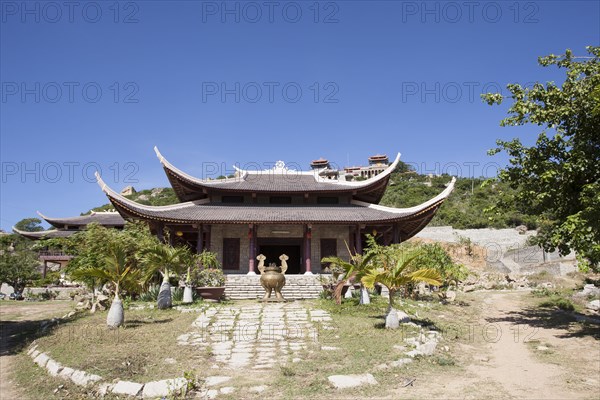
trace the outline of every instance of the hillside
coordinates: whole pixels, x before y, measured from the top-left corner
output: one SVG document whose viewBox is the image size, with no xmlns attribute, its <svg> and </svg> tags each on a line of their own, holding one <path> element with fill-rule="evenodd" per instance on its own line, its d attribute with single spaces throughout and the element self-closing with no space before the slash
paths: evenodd
<svg viewBox="0 0 600 400">
<path fill-rule="evenodd" d="M 435 226 L 452 226 L 457 229 L 486 228 L 505 228 L 525 225 L 531 229 L 537 227 L 536 218 L 521 211 L 514 206 L 501 209 L 494 208 L 498 198 L 509 198 L 513 190 L 503 183 L 484 184 L 485 178 L 457 178 L 454 190 L 448 199 L 438 211 L 430 225 Z M 401 173 L 392 174 L 389 185 L 381 202 L 382 205 L 397 207 L 409 207 L 417 205 L 430 199 L 444 190 L 451 177 L 447 175 L 429 177 L 409 171 Z"/>
<path fill-rule="evenodd" d="M 124 196 L 141 204 L 147 205 L 158 206 L 175 204 L 179 202 L 172 188 L 152 188 L 154 189 L 142 190 L 126 196 Z M 88 213 L 92 211 L 103 211 L 112 210 L 115 208 L 110 204 L 104 204 L 104 205 L 91 209 Z"/>
<path fill-rule="evenodd" d="M 430 225 L 435 226 L 452 226 L 457 229 L 482 228 L 504 228 L 525 225 L 531 229 L 536 227 L 536 218 L 525 214 L 513 207 L 500 210 L 490 211 L 493 207 L 497 198 L 508 195 L 513 190 L 501 182 L 483 186 L 485 180 L 480 178 L 458 178 L 453 192 L 449 198 L 439 210 Z M 405 169 L 403 171 L 392 174 L 389 185 L 381 202 L 382 205 L 397 207 L 409 207 L 417 205 L 430 199 L 440 193 L 452 177 L 446 175 L 430 177 Z M 126 197 L 142 204 L 155 206 L 175 204 L 179 202 L 172 188 L 155 188 L 136 192 Z M 104 211 L 114 208 L 109 203 L 95 208 L 90 211 Z"/>
</svg>

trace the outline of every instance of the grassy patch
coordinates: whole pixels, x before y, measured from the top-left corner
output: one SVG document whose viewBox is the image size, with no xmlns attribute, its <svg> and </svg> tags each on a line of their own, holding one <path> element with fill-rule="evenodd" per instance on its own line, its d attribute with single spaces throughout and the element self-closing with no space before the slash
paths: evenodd
<svg viewBox="0 0 600 400">
<path fill-rule="evenodd" d="M 53 358 L 64 365 L 99 375 L 109 381 L 116 378 L 141 382 L 172 377 L 182 376 L 184 371 L 192 369 L 194 365 L 201 365 L 205 355 L 203 351 L 193 350 L 176 345 L 178 336 L 189 331 L 191 324 L 198 315 L 194 313 L 181 313 L 176 310 L 164 310 L 147 309 L 143 310 L 127 310 L 124 326 L 114 330 L 108 329 L 105 323 L 106 312 L 86 315 L 70 323 L 60 325 L 54 328 L 52 334 L 38 340 L 40 347 Z M 164 358 L 174 358 L 177 362 L 173 364 L 165 363 Z"/>
<path fill-rule="evenodd" d="M 462 313 L 465 319 L 472 318 L 472 314 L 464 312 L 464 306 L 444 306 L 436 302 L 425 302 L 403 299 L 396 306 L 412 315 L 419 315 L 413 321 L 418 323 L 420 327 L 404 326 L 397 330 L 384 330 L 384 319 L 387 309 L 387 300 L 374 295 L 370 305 L 358 305 L 358 299 L 345 299 L 341 306 L 326 300 L 314 300 L 315 308 L 327 310 L 332 316 L 337 329 L 325 337 L 321 337 L 313 349 L 309 349 L 302 362 L 287 364 L 278 371 L 275 384 L 284 399 L 307 398 L 334 399 L 341 398 L 378 398 L 393 396 L 401 383 L 414 378 L 445 373 L 460 373 L 462 368 L 460 359 L 443 350 L 445 346 L 452 347 L 454 342 L 465 338 L 458 339 L 453 335 L 451 339 L 442 338 L 433 357 L 417 357 L 411 364 L 383 369 L 378 368 L 379 365 L 407 357 L 404 352 L 412 348 L 404 343 L 405 338 L 416 337 L 420 331 L 441 330 L 445 323 L 437 318 L 440 314 L 447 318 L 449 324 L 457 321 L 457 315 Z M 346 391 L 340 391 L 332 388 L 327 379 L 330 375 L 343 374 L 359 374 L 367 372 L 373 374 L 379 384 L 375 386 L 365 386 Z M 333 351 L 322 351 L 319 346 L 334 346 L 340 349 Z M 393 346 L 407 346 L 404 350 Z"/>
</svg>

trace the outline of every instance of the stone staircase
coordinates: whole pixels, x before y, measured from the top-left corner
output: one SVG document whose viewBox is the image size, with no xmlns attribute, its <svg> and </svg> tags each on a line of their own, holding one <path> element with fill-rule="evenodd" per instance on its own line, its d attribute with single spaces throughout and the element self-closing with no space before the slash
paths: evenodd
<svg viewBox="0 0 600 400">
<path fill-rule="evenodd" d="M 260 275 L 253 276 L 247 275 L 228 274 L 226 277 L 226 285 L 225 295 L 227 299 L 235 300 L 252 299 L 258 299 L 263 297 L 265 292 L 260 283 Z M 318 298 L 322 288 L 319 278 L 320 275 L 286 275 L 286 284 L 282 290 L 283 297 L 288 300 L 311 299 Z M 272 297 L 276 296 L 273 292 Z"/>
</svg>

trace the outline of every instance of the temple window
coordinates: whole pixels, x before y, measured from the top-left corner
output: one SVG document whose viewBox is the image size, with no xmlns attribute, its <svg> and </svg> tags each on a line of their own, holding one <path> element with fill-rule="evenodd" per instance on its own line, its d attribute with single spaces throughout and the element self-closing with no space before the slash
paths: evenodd
<svg viewBox="0 0 600 400">
<path fill-rule="evenodd" d="M 292 199 L 291 196 L 271 196 L 269 200 L 270 204 L 290 204 L 292 203 Z"/>
</svg>

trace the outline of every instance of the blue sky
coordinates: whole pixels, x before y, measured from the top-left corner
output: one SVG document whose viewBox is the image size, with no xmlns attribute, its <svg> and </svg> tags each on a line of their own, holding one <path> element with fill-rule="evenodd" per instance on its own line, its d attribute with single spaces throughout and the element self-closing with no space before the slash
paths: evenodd
<svg viewBox="0 0 600 400">
<path fill-rule="evenodd" d="M 445 172 L 462 175 L 491 175 L 507 161 L 503 156 L 487 157 L 486 152 L 498 138 L 520 137 L 530 144 L 538 130 L 531 128 L 499 128 L 508 104 L 491 108 L 480 101 L 479 93 L 504 89 L 507 82 L 561 81 L 561 72 L 537 66 L 537 57 L 570 49 L 583 56 L 587 45 L 600 44 L 600 1 L 478 1 L 474 2 L 366 1 L 276 1 L 270 2 L 172 1 L 91 2 L 1 1 L 0 6 L 0 154 L 2 165 L 0 227 L 5 230 L 39 210 L 52 217 L 73 216 L 107 201 L 93 179 L 94 170 L 100 169 L 106 182 L 117 190 L 132 183 L 138 189 L 169 185 L 152 148 L 156 145 L 173 164 L 200 177 L 215 169 L 229 174 L 232 164 L 265 166 L 280 159 L 305 169 L 313 158 L 324 157 L 338 165 L 363 164 L 371 154 L 402 152 L 402 160 L 414 163 L 420 172 Z"/>
</svg>

